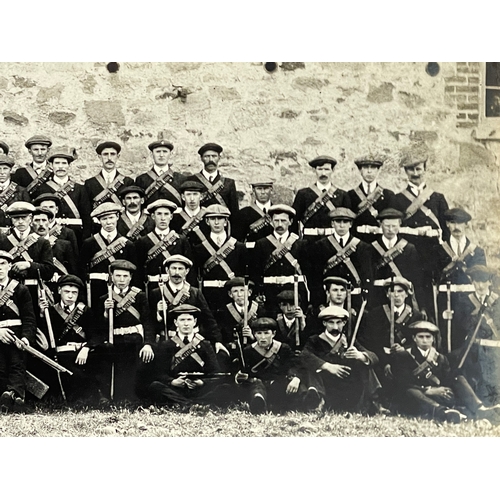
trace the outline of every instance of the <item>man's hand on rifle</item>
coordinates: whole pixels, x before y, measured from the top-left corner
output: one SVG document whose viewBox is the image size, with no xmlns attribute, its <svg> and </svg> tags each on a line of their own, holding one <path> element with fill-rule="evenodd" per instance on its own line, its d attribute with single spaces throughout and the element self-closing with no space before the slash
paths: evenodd
<svg viewBox="0 0 500 500">
<path fill-rule="evenodd" d="M 50 306 L 47 299 L 45 298 L 46 299 L 39 298 L 39 307 L 41 311 L 41 313 Z"/>
<path fill-rule="evenodd" d="M 242 328 L 242 333 L 243 337 L 246 337 L 252 340 L 254 340 L 254 336 L 250 327 L 250 326 L 247 325 Z"/>
<path fill-rule="evenodd" d="M 362 362 L 366 364 L 368 360 L 365 354 L 357 349 L 356 347 L 352 346 L 345 351 L 345 358 L 348 359 L 354 359 Z"/>
<path fill-rule="evenodd" d="M 171 385 L 175 387 L 186 388 L 190 389 L 191 390 L 204 385 L 204 384 L 203 380 L 199 379 L 195 379 L 191 380 L 185 376 L 183 375 L 171 381 Z"/>
<path fill-rule="evenodd" d="M 141 360 L 145 363 L 149 363 L 150 362 L 154 359 L 154 353 L 152 347 L 147 344 L 142 347 L 142 348 L 139 353 L 139 356 Z"/>
<path fill-rule="evenodd" d="M 220 342 L 216 342 L 215 345 L 215 349 L 216 355 L 219 351 L 223 350 L 222 351 L 226 352 L 228 356 L 230 355 L 229 352 L 225 346 Z"/>
<path fill-rule="evenodd" d="M 294 312 L 294 318 L 298 318 L 300 321 L 300 328 L 303 330 L 305 327 L 305 316 L 302 310 L 299 306 L 296 306 Z"/>
<path fill-rule="evenodd" d="M 320 371 L 325 371 L 341 379 L 346 378 L 350 375 L 351 369 L 349 366 L 345 366 L 326 362 L 321 366 Z"/>
<path fill-rule="evenodd" d="M 394 343 L 390 348 L 390 352 L 393 353 L 403 352 L 404 350 L 404 348 L 398 343 Z"/>
<path fill-rule="evenodd" d="M 14 344 L 17 340 L 13 332 L 10 328 L 0 328 L 0 341 L 5 344 Z"/>
<path fill-rule="evenodd" d="M 27 261 L 21 261 L 14 263 L 12 266 L 12 270 L 17 273 L 21 273 L 25 271 L 31 267 L 31 263 Z"/>
<path fill-rule="evenodd" d="M 75 364 L 80 365 L 85 365 L 87 361 L 88 357 L 88 354 L 90 349 L 85 346 L 80 349 L 80 350 L 75 361 Z"/>
<path fill-rule="evenodd" d="M 300 379 L 296 376 L 294 376 L 291 380 L 287 386 L 286 390 L 286 394 L 293 394 L 297 393 L 300 383 Z"/>
<path fill-rule="evenodd" d="M 392 379 L 393 377 L 391 366 L 390 364 L 386 364 L 384 368 L 384 374 L 388 379 Z"/>
<path fill-rule="evenodd" d="M 449 402 L 449 401 L 453 400 L 454 396 L 453 392 L 450 388 L 446 387 L 429 387 L 425 390 L 425 394 L 429 396 L 435 396 L 443 398 L 444 400 Z"/>
</svg>

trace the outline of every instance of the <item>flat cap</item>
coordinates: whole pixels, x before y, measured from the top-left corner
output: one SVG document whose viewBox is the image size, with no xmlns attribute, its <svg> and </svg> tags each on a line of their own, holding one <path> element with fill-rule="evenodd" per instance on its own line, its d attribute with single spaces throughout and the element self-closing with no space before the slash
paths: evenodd
<svg viewBox="0 0 500 500">
<path fill-rule="evenodd" d="M 174 146 L 171 142 L 164 140 L 159 140 L 153 142 L 148 145 L 148 150 L 152 151 L 157 148 L 161 147 L 165 147 L 169 149 L 171 152 L 174 148 Z"/>
<path fill-rule="evenodd" d="M 193 262 L 188 258 L 182 255 L 178 254 L 174 254 L 164 260 L 164 264 L 167 268 L 170 264 L 175 263 L 181 263 L 190 268 L 193 266 Z"/>
<path fill-rule="evenodd" d="M 413 286 L 411 282 L 405 278 L 401 276 L 396 276 L 392 279 L 391 277 L 382 282 L 383 287 L 388 288 L 392 287 L 394 285 L 398 285 L 406 289 L 409 295 L 413 294 Z"/>
<path fill-rule="evenodd" d="M 0 165 L 6 165 L 10 167 L 13 167 L 15 163 L 15 161 L 6 154 L 0 154 Z"/>
<path fill-rule="evenodd" d="M 78 276 L 70 274 L 66 274 L 68 275 L 61 276 L 57 282 L 57 286 L 60 287 L 67 285 L 76 286 L 82 290 L 86 287 L 85 286 L 83 282 Z"/>
<path fill-rule="evenodd" d="M 113 213 L 121 214 L 125 210 L 122 206 L 116 203 L 112 202 L 105 202 L 100 205 L 93 210 L 90 215 L 99 219 L 100 218 L 106 215 Z"/>
<path fill-rule="evenodd" d="M 146 208 L 147 212 L 150 214 L 154 213 L 157 209 L 164 208 L 165 208 L 169 209 L 172 213 L 178 208 L 177 204 L 169 200 L 161 198 L 149 204 Z"/>
<path fill-rule="evenodd" d="M 420 332 L 427 332 L 433 334 L 435 337 L 439 332 L 439 328 L 431 322 L 427 321 L 418 321 L 413 323 L 408 326 L 408 330 L 412 336 Z"/>
<path fill-rule="evenodd" d="M 0 250 L 0 259 L 4 259 L 8 261 L 8 262 L 12 262 L 13 258 L 13 257 L 9 252 L 2 250 Z"/>
<path fill-rule="evenodd" d="M 145 197 L 145 193 L 144 189 L 139 186 L 133 185 L 129 185 L 131 186 L 126 186 L 119 189 L 117 193 L 119 197 L 123 199 L 126 194 L 135 193 L 139 194 L 140 196 L 144 198 Z"/>
<path fill-rule="evenodd" d="M 37 206 L 38 206 L 44 201 L 51 201 L 55 202 L 58 207 L 60 207 L 60 201 L 59 197 L 52 193 L 44 193 L 40 195 L 32 202 Z"/>
<path fill-rule="evenodd" d="M 99 156 L 100 155 L 104 149 L 109 148 L 115 149 L 119 154 L 121 150 L 121 146 L 117 143 L 112 141 L 106 141 L 101 143 L 96 147 L 96 152 Z"/>
<path fill-rule="evenodd" d="M 22 215 L 31 214 L 35 211 L 35 207 L 31 203 L 22 201 L 16 201 L 9 206 L 5 211 L 7 216 L 12 217 Z"/>
<path fill-rule="evenodd" d="M 295 217 L 296 213 L 295 209 L 288 205 L 284 204 L 275 204 L 270 207 L 267 214 L 272 215 L 282 213 L 287 213 L 291 217 Z"/>
<path fill-rule="evenodd" d="M 186 181 L 182 183 L 179 189 L 180 192 L 183 193 L 187 191 L 205 192 L 207 189 L 201 182 L 190 180 L 191 181 Z"/>
<path fill-rule="evenodd" d="M 254 332 L 259 331 L 276 330 L 278 326 L 276 321 L 272 318 L 266 317 L 260 317 L 252 321 L 250 325 L 251 328 Z"/>
<path fill-rule="evenodd" d="M 348 311 L 342 307 L 336 306 L 329 306 L 320 311 L 317 318 L 325 320 L 331 318 L 348 319 L 349 315 Z"/>
<path fill-rule="evenodd" d="M 369 154 L 364 156 L 363 156 L 356 159 L 354 161 L 358 168 L 361 168 L 365 166 L 374 166 L 378 168 L 379 168 L 383 165 L 384 161 L 384 160 L 373 155 Z"/>
<path fill-rule="evenodd" d="M 192 305 L 186 304 L 182 304 L 172 308 L 169 312 L 169 314 L 173 314 L 177 316 L 183 314 L 190 314 L 194 316 L 196 316 L 202 311 L 197 307 Z"/>
<path fill-rule="evenodd" d="M 48 158 L 48 162 L 52 163 L 55 158 L 62 158 L 67 159 L 69 164 L 75 160 L 75 155 L 74 157 L 75 152 L 76 152 L 74 148 L 58 148 L 54 150 L 53 150 Z"/>
<path fill-rule="evenodd" d="M 33 216 L 40 215 L 45 215 L 47 216 L 49 220 L 51 220 L 55 218 L 55 214 L 50 210 L 48 208 L 40 207 L 36 207 L 33 213 Z"/>
<path fill-rule="evenodd" d="M 232 215 L 231 214 L 230 210 L 226 207 L 222 205 L 218 204 L 213 204 L 209 206 L 208 206 L 204 215 L 205 218 L 214 217 L 221 217 L 228 218 Z"/>
<path fill-rule="evenodd" d="M 201 156 L 207 151 L 214 151 L 220 154 L 223 150 L 223 148 L 219 145 L 215 143 L 206 143 L 198 150 L 198 154 Z"/>
<path fill-rule="evenodd" d="M 274 180 L 269 178 L 263 177 L 259 177 L 256 181 L 250 182 L 250 186 L 254 187 L 261 186 L 272 187 L 274 184 Z"/>
<path fill-rule="evenodd" d="M 327 289 L 331 284 L 337 284 L 343 286 L 347 289 L 349 287 L 350 283 L 349 281 L 341 277 L 335 276 L 329 276 L 323 279 L 323 283 Z"/>
<path fill-rule="evenodd" d="M 45 145 L 49 147 L 53 144 L 52 143 L 51 139 L 46 136 L 42 135 L 37 135 L 30 137 L 25 143 L 25 148 L 29 148 L 33 145 L 37 144 L 41 145 Z"/>
<path fill-rule="evenodd" d="M 314 168 L 321 166 L 327 163 L 331 164 L 333 169 L 337 163 L 337 162 L 338 161 L 331 157 L 327 156 L 319 156 L 313 159 L 314 160 L 309 161 L 309 165 Z"/>
<path fill-rule="evenodd" d="M 492 269 L 486 266 L 482 265 L 475 265 L 466 271 L 466 274 L 474 281 L 483 282 L 488 281 L 492 281 L 496 274 Z"/>
<path fill-rule="evenodd" d="M 400 162 L 400 166 L 404 168 L 404 169 L 411 168 L 423 163 L 425 165 L 428 159 L 428 155 L 424 153 L 414 152 L 406 152 L 402 154 Z"/>
<path fill-rule="evenodd" d="M 136 265 L 129 261 L 124 259 L 118 259 L 109 264 L 109 271 L 112 272 L 116 270 L 123 270 L 133 272 L 137 269 Z"/>
<path fill-rule="evenodd" d="M 472 217 L 469 213 L 464 210 L 460 208 L 454 208 L 447 210 L 444 214 L 444 219 L 450 222 L 465 223 L 470 221 Z"/>
<path fill-rule="evenodd" d="M 234 277 L 226 282 L 224 286 L 227 290 L 231 290 L 231 288 L 236 287 L 240 287 L 245 285 L 245 279 L 242 277 Z M 254 286 L 254 282 L 250 280 L 249 279 L 248 284 L 249 288 L 253 288 Z"/>
<path fill-rule="evenodd" d="M 392 208 L 386 208 L 381 211 L 376 218 L 380 221 L 386 219 L 398 219 L 403 220 L 404 216 L 402 212 Z"/>
<path fill-rule="evenodd" d="M 0 149 L 2 149 L 4 154 L 6 155 L 8 154 L 10 149 L 8 145 L 3 141 L 0 141 Z"/>
<path fill-rule="evenodd" d="M 343 207 L 338 207 L 328 213 L 328 216 L 333 220 L 353 220 L 356 218 L 356 214 L 351 210 L 349 208 Z"/>
<path fill-rule="evenodd" d="M 276 298 L 278 303 L 283 302 L 290 303 L 294 303 L 294 291 L 292 290 L 286 289 L 282 291 L 276 296 Z"/>
</svg>

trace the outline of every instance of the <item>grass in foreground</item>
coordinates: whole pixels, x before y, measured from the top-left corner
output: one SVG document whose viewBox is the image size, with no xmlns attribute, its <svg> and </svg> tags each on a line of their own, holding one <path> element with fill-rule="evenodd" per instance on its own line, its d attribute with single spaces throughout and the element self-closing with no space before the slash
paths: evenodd
<svg viewBox="0 0 500 500">
<path fill-rule="evenodd" d="M 492 425 L 486 421 L 470 421 L 459 424 L 440 423 L 421 419 L 379 415 L 371 417 L 351 413 L 337 414 L 328 412 L 322 415 L 291 412 L 281 415 L 269 413 L 256 416 L 240 407 L 226 410 L 214 410 L 203 407 L 193 408 L 187 413 L 152 406 L 147 408 L 140 407 L 136 409 L 118 408 L 107 410 L 85 409 L 81 410 L 38 408 L 31 414 L 14 414 L 0 415 L 0 437 L 98 437 L 103 436 L 130 437 L 298 437 L 303 436 L 314 437 L 493 437 L 500 436 L 500 425 Z"/>
</svg>

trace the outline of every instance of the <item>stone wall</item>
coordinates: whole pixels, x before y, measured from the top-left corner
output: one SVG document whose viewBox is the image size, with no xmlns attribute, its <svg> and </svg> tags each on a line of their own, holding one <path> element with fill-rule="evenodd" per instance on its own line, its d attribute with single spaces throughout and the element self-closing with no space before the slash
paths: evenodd
<svg viewBox="0 0 500 500">
<path fill-rule="evenodd" d="M 294 189 L 311 182 L 313 175 L 306 162 L 318 154 L 333 155 L 339 162 L 336 171 L 338 186 L 349 189 L 360 180 L 353 159 L 367 152 L 381 153 L 387 158 L 379 180 L 388 187 L 399 191 L 405 184 L 405 174 L 398 166 L 401 149 L 409 147 L 424 148 L 429 152 L 429 185 L 445 194 L 451 206 L 461 206 L 474 214 L 473 235 L 486 248 L 493 263 L 500 264 L 500 234 L 498 230 L 499 152 L 488 143 L 474 140 L 470 130 L 477 123 L 480 76 L 479 63 L 440 63 L 440 72 L 433 77 L 426 73 L 426 63 L 280 63 L 276 72 L 268 73 L 261 63 L 121 63 L 117 73 L 109 73 L 104 63 L 1 63 L 0 90 L 3 118 L 1 136 L 12 147 L 12 154 L 20 164 L 30 159 L 23 145 L 26 138 L 36 133 L 48 134 L 56 144 L 76 147 L 79 156 L 75 164 L 75 177 L 82 179 L 95 174 L 99 166 L 93 147 L 103 138 L 122 142 L 121 170 L 135 176 L 149 168 L 148 143 L 161 136 L 175 143 L 173 159 L 174 168 L 188 172 L 200 170 L 200 164 L 196 151 L 203 142 L 214 141 L 224 146 L 222 170 L 235 179 L 246 204 L 249 199 L 248 181 L 259 175 L 273 176 L 277 182 L 277 193 L 283 201 L 291 202 Z"/>
</svg>

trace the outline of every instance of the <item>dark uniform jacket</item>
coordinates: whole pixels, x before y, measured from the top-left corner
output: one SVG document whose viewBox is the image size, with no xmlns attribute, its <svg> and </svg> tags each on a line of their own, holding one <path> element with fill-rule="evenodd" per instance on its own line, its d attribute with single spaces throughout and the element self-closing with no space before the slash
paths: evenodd
<svg viewBox="0 0 500 500">
<path fill-rule="evenodd" d="M 117 230 L 119 234 L 124 236 L 128 238 L 129 240 L 134 241 L 154 230 L 155 224 L 151 217 L 142 212 L 138 222 L 134 224 L 127 215 L 127 213 L 123 212 L 120 217 L 117 224 Z"/>
<path fill-rule="evenodd" d="M 175 203 L 180 207 L 182 203 L 179 188 L 186 179 L 185 175 L 178 172 L 174 172 L 169 169 L 168 173 L 162 175 L 162 179 L 158 181 L 159 177 L 157 173 L 152 169 L 137 177 L 134 184 L 142 188 L 146 193 L 145 206 L 159 199 L 166 199 Z"/>
<path fill-rule="evenodd" d="M 57 239 L 66 240 L 71 244 L 72 250 L 74 254 L 74 258 L 78 261 L 79 253 L 79 247 L 76 236 L 74 230 L 69 227 L 64 226 L 56 222 L 52 227 L 49 227 L 49 232 L 47 238 L 51 244 Z"/>
<path fill-rule="evenodd" d="M 48 164 L 41 170 L 39 177 L 33 167 L 33 162 L 27 163 L 25 167 L 21 167 L 16 169 L 16 171 L 12 173 L 11 180 L 20 186 L 27 188 L 36 178 L 40 184 L 44 183 L 52 174 Z M 37 188 L 37 185 L 29 190 L 29 193 L 32 198 L 36 197 L 32 195 Z"/>
<path fill-rule="evenodd" d="M 0 228 L 5 228 L 10 226 L 10 222 L 5 214 L 5 210 L 13 203 L 17 201 L 31 202 L 31 198 L 29 194 L 25 188 L 18 185 L 11 180 L 7 188 L 0 192 Z"/>
<path fill-rule="evenodd" d="M 53 261 L 56 273 L 60 276 L 67 274 L 78 274 L 79 271 L 77 261 L 78 263 L 77 257 L 74 253 L 70 242 L 63 239 L 57 239 L 52 246 L 53 257 Z"/>
<path fill-rule="evenodd" d="M 232 234 L 238 241 L 245 242 L 255 242 L 259 239 L 263 238 L 272 233 L 273 229 L 270 216 L 263 213 L 257 205 L 251 203 L 251 205 L 244 207 L 236 213 L 233 219 Z"/>
<path fill-rule="evenodd" d="M 187 237 L 191 246 L 201 243 L 202 240 L 206 238 L 210 231 L 204 220 L 204 215 L 206 211 L 206 207 L 201 207 L 200 211 L 193 217 L 189 216 L 184 209 L 174 214 L 171 222 L 170 227 L 180 235 Z"/>
<path fill-rule="evenodd" d="M 274 339 L 267 353 L 255 343 L 244 348 L 243 352 L 247 368 L 245 370 L 251 377 L 255 377 L 265 381 L 270 381 L 285 377 L 292 378 L 298 376 L 298 369 L 296 359 L 293 351 L 287 343 L 282 343 Z"/>
<path fill-rule="evenodd" d="M 114 178 L 112 185 L 107 187 L 101 170 L 97 175 L 86 180 L 84 184 L 91 207 L 91 211 L 102 203 L 112 201 L 121 205 L 121 202 L 116 193 L 122 188 L 133 184 L 133 180 L 129 177 L 125 176 L 118 171 Z M 101 193 L 105 191 L 106 191 L 102 196 Z M 99 196 L 99 199 L 95 199 Z"/>
<path fill-rule="evenodd" d="M 221 310 L 217 312 L 216 321 L 220 328 L 222 335 L 223 343 L 227 345 L 235 341 L 235 331 L 240 334 L 243 326 L 243 315 L 240 314 L 235 305 L 234 302 L 230 302 Z M 263 315 L 262 307 L 255 301 L 249 299 L 248 316 L 248 321 L 250 324 L 252 320 Z M 248 342 L 245 337 L 242 342 L 244 346 Z"/>
</svg>

